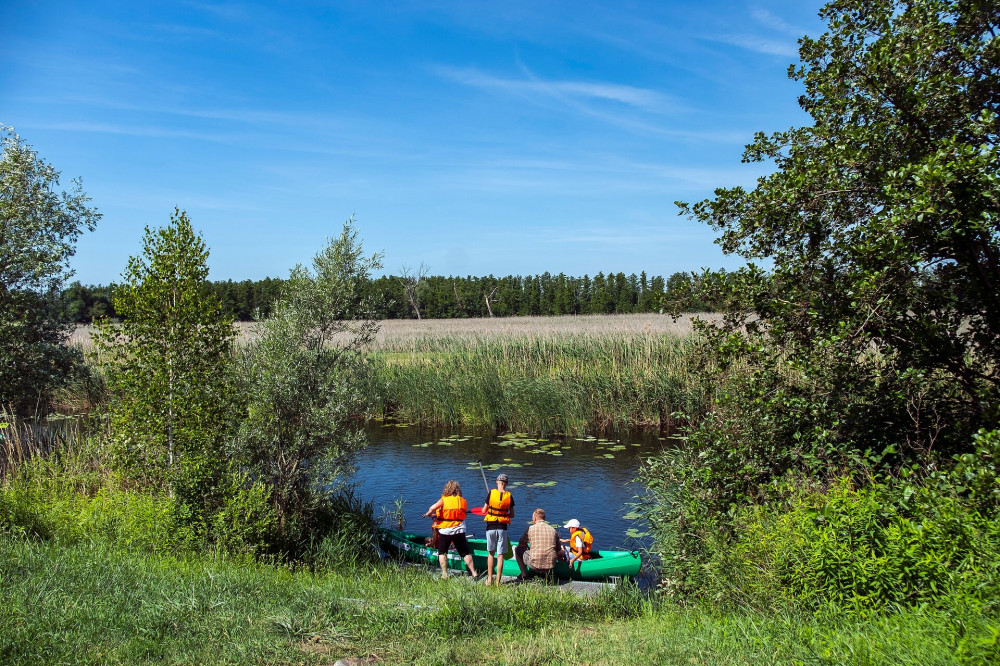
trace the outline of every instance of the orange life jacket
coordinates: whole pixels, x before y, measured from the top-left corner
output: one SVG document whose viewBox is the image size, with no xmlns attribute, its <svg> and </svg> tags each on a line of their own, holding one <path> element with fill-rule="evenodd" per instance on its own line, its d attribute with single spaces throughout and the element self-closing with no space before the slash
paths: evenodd
<svg viewBox="0 0 1000 666">
<path fill-rule="evenodd" d="M 591 549 L 593 542 L 593 538 L 587 527 L 571 528 L 570 539 L 570 550 L 574 556 L 579 556 L 578 559 L 589 559 Z M 582 546 L 578 548 L 577 543 L 577 536 L 582 542 Z"/>
<path fill-rule="evenodd" d="M 496 522 L 509 524 L 511 521 L 510 515 L 511 499 L 511 493 L 506 491 L 502 492 L 496 489 L 491 489 L 489 494 L 486 513 L 483 519 L 488 522 Z"/>
<path fill-rule="evenodd" d="M 442 505 L 436 512 L 437 519 L 432 526 L 438 529 L 444 529 L 458 526 L 465 520 L 467 513 L 467 502 L 462 496 L 442 496 Z"/>
</svg>

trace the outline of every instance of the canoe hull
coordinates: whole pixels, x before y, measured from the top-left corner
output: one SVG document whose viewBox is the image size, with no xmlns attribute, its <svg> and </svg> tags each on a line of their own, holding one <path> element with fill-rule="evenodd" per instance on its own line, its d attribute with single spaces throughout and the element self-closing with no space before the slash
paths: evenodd
<svg viewBox="0 0 1000 666">
<path fill-rule="evenodd" d="M 588 560 L 575 562 L 572 571 L 566 562 L 558 561 L 554 574 L 561 579 L 586 580 L 602 580 L 614 577 L 635 577 L 641 568 L 641 558 L 636 551 L 597 551 L 596 556 Z M 424 545 L 428 536 L 399 530 L 381 529 L 380 538 L 383 549 L 392 554 L 407 560 L 435 567 L 439 566 L 437 550 Z M 485 571 L 488 556 L 485 546 L 485 539 L 472 537 L 468 541 L 472 552 L 474 565 L 478 571 Z M 512 551 L 504 561 L 502 572 L 504 576 L 517 576 L 520 572 Z M 466 571 L 465 561 L 452 549 L 448 554 L 448 569 Z M 511 542 L 512 549 L 518 542 Z"/>
</svg>

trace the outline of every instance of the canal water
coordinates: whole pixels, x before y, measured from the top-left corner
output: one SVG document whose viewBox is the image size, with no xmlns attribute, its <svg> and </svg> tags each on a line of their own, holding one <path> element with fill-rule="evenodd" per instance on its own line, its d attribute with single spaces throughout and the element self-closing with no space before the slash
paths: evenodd
<svg viewBox="0 0 1000 666">
<path fill-rule="evenodd" d="M 361 496 L 374 502 L 376 510 L 392 514 L 401 506 L 406 530 L 429 534 L 431 520 L 420 517 L 438 498 L 446 481 L 457 480 L 470 507 L 483 505 L 487 492 L 477 461 L 481 461 L 490 488 L 494 487 L 497 474 L 506 472 L 515 504 L 515 516 L 511 528 L 511 539 L 517 539 L 528 525 L 534 508 L 545 508 L 548 522 L 560 528 L 561 537 L 569 537 L 562 525 L 574 517 L 593 532 L 596 549 L 634 549 L 649 546 L 646 527 L 630 505 L 643 490 L 635 480 L 643 458 L 657 453 L 672 442 L 652 434 L 612 438 L 589 436 L 552 439 L 539 439 L 516 433 L 494 434 L 433 431 L 405 425 L 379 424 L 368 428 L 369 446 L 357 454 L 355 479 Z M 483 519 L 471 514 L 466 521 L 470 534 L 484 536 Z"/>
</svg>

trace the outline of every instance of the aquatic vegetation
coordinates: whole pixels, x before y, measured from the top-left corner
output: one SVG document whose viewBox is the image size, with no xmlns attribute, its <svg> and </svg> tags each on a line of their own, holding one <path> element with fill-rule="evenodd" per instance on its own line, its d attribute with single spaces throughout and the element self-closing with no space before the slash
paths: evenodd
<svg viewBox="0 0 1000 666">
<path fill-rule="evenodd" d="M 635 333 L 618 335 L 544 334 L 510 331 L 504 335 L 473 337 L 430 337 L 380 344 L 370 356 L 375 378 L 369 390 L 372 406 L 371 416 L 445 425 L 482 425 L 514 431 L 499 438 L 517 447 L 537 443 L 527 433 L 560 433 L 580 435 L 579 442 L 601 441 L 581 434 L 588 429 L 637 426 L 674 427 L 679 413 L 695 418 L 703 412 L 707 400 L 701 375 L 691 370 L 689 361 L 694 338 L 662 334 Z"/>
</svg>

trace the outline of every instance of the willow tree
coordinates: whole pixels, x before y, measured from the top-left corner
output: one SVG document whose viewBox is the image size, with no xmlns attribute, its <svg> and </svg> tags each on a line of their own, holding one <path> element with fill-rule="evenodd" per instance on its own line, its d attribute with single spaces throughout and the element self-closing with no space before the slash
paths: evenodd
<svg viewBox="0 0 1000 666">
<path fill-rule="evenodd" d="M 145 230 L 142 254 L 131 258 L 119 284 L 113 286 L 112 301 L 121 323 L 102 323 L 97 338 L 98 352 L 106 364 L 108 385 L 111 392 L 110 423 L 120 462 L 129 473 L 175 488 L 178 481 L 185 487 L 211 484 L 211 476 L 218 471 L 228 414 L 226 367 L 231 358 L 232 322 L 222 314 L 221 304 L 208 283 L 208 250 L 185 213 L 175 209 L 168 227 Z"/>
<path fill-rule="evenodd" d="M 343 472 L 349 465 L 349 455 L 365 442 L 354 417 L 363 411 L 367 365 L 363 350 L 376 334 L 376 303 L 366 294 L 371 271 L 381 267 L 381 255 L 365 256 L 352 219 L 345 224 L 341 233 L 316 254 L 310 266 L 297 265 L 283 286 L 283 293 L 240 356 L 240 393 L 244 407 L 232 457 L 240 462 L 254 482 L 266 485 L 278 523 L 279 540 L 286 551 L 298 550 L 326 518 L 337 519 L 329 513 L 328 500 Z"/>
</svg>

